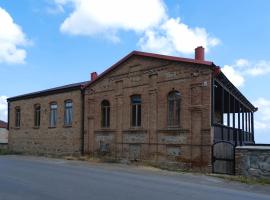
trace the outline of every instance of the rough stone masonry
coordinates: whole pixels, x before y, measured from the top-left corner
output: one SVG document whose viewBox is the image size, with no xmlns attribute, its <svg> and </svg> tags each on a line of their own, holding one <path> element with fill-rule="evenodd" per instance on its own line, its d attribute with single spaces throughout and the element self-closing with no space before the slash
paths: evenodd
<svg viewBox="0 0 270 200">
<path fill-rule="evenodd" d="M 250 177 L 261 178 L 265 178 L 270 179 L 270 145 L 268 146 L 242 146 L 236 147 L 235 159 L 236 163 L 236 174 L 238 175 L 242 175 Z"/>
</svg>

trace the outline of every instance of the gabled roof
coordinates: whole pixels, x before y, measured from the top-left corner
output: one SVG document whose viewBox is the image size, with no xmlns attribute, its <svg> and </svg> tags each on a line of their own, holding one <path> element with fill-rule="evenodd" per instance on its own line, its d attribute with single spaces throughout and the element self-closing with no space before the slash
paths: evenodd
<svg viewBox="0 0 270 200">
<path fill-rule="evenodd" d="M 133 51 L 113 65 L 102 73 L 93 81 L 88 81 L 77 83 L 62 86 L 49 89 L 31 93 L 21 95 L 13 97 L 7 99 L 8 102 L 25 99 L 43 96 L 45 96 L 57 93 L 70 91 L 78 89 L 82 90 L 83 89 L 105 76 L 108 73 L 112 71 L 116 68 L 121 64 L 123 63 L 133 56 L 140 56 L 145 57 L 154 58 L 171 61 L 189 63 L 199 64 L 203 65 L 212 66 L 214 65 L 213 62 L 198 60 L 187 58 L 178 57 L 151 53 L 144 52 L 138 51 Z"/>
<path fill-rule="evenodd" d="M 4 128 L 7 129 L 7 123 L 1 120 L 0 121 L 0 128 Z"/>
<path fill-rule="evenodd" d="M 17 96 L 13 97 L 7 99 L 8 102 L 18 100 L 43 96 L 64 92 L 75 90 L 82 90 L 101 79 L 110 72 L 114 70 L 123 63 L 125 62 L 133 56 L 138 56 L 150 58 L 154 58 L 164 60 L 177 62 L 197 64 L 200 65 L 204 65 L 213 69 L 214 70 L 220 71 L 220 67 L 215 65 L 213 62 L 201 60 L 171 56 L 152 53 L 143 52 L 139 51 L 133 51 L 127 55 L 106 70 L 98 76 L 97 77 L 96 79 L 92 81 L 88 81 L 77 83 L 67 85 L 49 89 L 31 93 Z M 235 95 L 242 101 L 246 103 L 253 111 L 257 110 L 246 98 L 227 78 L 222 72 L 218 74 L 215 75 L 222 79 L 224 83 L 228 88 L 228 89 L 232 90 Z"/>
<path fill-rule="evenodd" d="M 173 61 L 177 62 L 190 63 L 204 65 L 211 67 L 213 67 L 215 66 L 213 62 L 208 61 L 200 60 L 193 59 L 180 57 L 172 56 L 158 54 L 145 52 L 139 51 L 133 51 L 127 55 L 120 60 L 116 63 L 110 67 L 98 76 L 95 80 L 88 83 L 88 84 L 84 86 L 87 87 L 91 84 L 102 78 L 110 72 L 117 68 L 120 65 L 126 61 L 133 56 L 139 56 L 151 58 L 155 58 L 163 60 Z"/>
<path fill-rule="evenodd" d="M 137 51 L 133 51 L 113 65 L 102 73 L 93 81 L 91 81 L 83 87 L 85 88 L 89 86 L 94 83 L 100 79 L 101 79 L 110 72 L 117 68 L 120 65 L 126 61 L 134 55 L 139 56 L 151 58 L 155 58 L 165 60 L 179 62 L 196 64 L 203 65 L 210 67 L 215 71 L 216 70 L 220 72 L 215 76 L 221 78 L 224 83 L 228 89 L 232 90 L 233 94 L 236 96 L 250 108 L 250 109 L 255 112 L 259 109 L 255 107 L 230 81 L 223 73 L 220 69 L 220 67 L 215 65 L 213 62 L 201 60 L 186 58 L 171 56 L 145 52 Z"/>
<path fill-rule="evenodd" d="M 84 81 L 86 82 L 82 82 L 70 84 L 58 87 L 52 88 L 45 90 L 35 92 L 21 95 L 13 97 L 7 99 L 8 102 L 25 99 L 38 97 L 43 96 L 45 96 L 58 93 L 66 92 L 76 90 L 82 90 L 84 86 L 85 85 L 89 83 L 89 81 Z"/>
</svg>

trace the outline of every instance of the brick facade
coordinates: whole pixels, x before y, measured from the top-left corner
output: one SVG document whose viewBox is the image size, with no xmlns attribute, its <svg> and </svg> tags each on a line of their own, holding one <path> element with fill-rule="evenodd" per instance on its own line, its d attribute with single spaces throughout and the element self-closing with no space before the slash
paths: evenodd
<svg viewBox="0 0 270 200">
<path fill-rule="evenodd" d="M 80 154 L 81 150 L 81 128 L 82 124 L 81 111 L 82 102 L 80 90 L 76 90 L 67 92 L 38 97 L 19 100 L 11 101 L 9 107 L 9 150 L 16 152 L 20 152 L 29 154 L 56 155 L 63 155 Z M 72 126 L 64 126 L 64 102 L 68 99 L 72 100 L 73 104 L 73 119 Z M 56 102 L 58 106 L 57 115 L 57 124 L 55 128 L 51 128 L 49 124 L 50 114 L 50 102 Z M 40 127 L 34 127 L 34 105 L 39 104 L 41 108 L 41 114 Z M 21 116 L 20 123 L 20 127 L 15 127 L 15 109 L 16 107 L 20 108 Z"/>
<path fill-rule="evenodd" d="M 114 158 L 123 158 L 127 159 L 167 161 L 178 162 L 196 167 L 210 167 L 211 163 L 211 147 L 212 143 L 211 124 L 211 77 L 212 71 L 209 66 L 197 64 L 176 62 L 138 56 L 133 56 L 121 64 L 114 70 L 85 89 L 85 136 L 84 149 L 86 153 L 95 154 L 99 154 L 104 144 L 107 144 L 108 151 L 107 154 Z M 168 115 L 168 94 L 172 91 L 180 91 L 181 97 L 180 126 L 174 128 L 168 127 L 167 119 Z M 131 126 L 131 96 L 136 94 L 141 96 L 142 104 L 142 120 L 141 126 L 135 128 Z M 101 128 L 101 101 L 108 100 L 111 106 L 110 117 L 110 128 Z"/>
</svg>

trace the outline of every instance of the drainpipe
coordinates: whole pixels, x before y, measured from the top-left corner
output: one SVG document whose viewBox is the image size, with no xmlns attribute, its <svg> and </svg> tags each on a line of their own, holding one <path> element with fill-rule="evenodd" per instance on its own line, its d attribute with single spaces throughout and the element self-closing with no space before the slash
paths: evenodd
<svg viewBox="0 0 270 200">
<path fill-rule="evenodd" d="M 81 155 L 84 155 L 84 109 L 85 105 L 84 96 L 84 90 L 82 87 L 81 92 Z"/>
<path fill-rule="evenodd" d="M 7 115 L 8 119 L 6 120 L 8 120 L 7 125 L 7 129 L 10 130 L 10 126 L 9 128 L 10 124 L 10 102 L 8 102 L 8 114 L 7 112 L 8 116 Z"/>
</svg>

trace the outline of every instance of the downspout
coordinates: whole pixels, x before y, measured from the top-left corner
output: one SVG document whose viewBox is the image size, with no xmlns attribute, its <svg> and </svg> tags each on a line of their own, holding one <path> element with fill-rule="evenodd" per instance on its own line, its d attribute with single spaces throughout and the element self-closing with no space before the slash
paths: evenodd
<svg viewBox="0 0 270 200">
<path fill-rule="evenodd" d="M 10 103 L 8 100 L 8 109 L 7 116 L 8 114 L 7 119 L 8 117 L 7 121 L 8 120 L 7 124 L 8 136 L 8 149 L 10 152 L 10 131 L 9 133 L 10 127 Z"/>
<path fill-rule="evenodd" d="M 84 155 L 84 110 L 85 106 L 84 95 L 84 88 L 81 88 L 81 155 Z"/>
<path fill-rule="evenodd" d="M 8 100 L 8 113 L 7 113 L 8 115 L 7 118 L 8 116 L 7 129 L 10 130 L 10 103 Z"/>
</svg>

